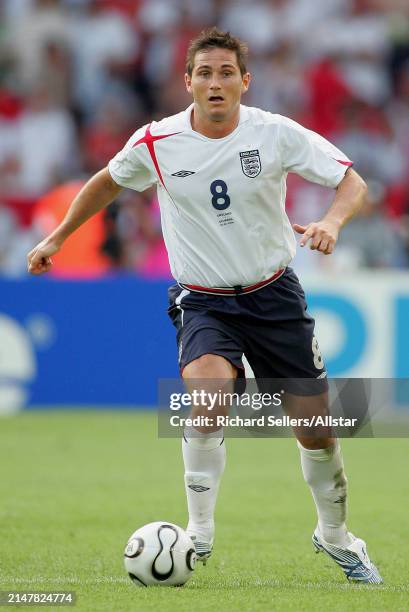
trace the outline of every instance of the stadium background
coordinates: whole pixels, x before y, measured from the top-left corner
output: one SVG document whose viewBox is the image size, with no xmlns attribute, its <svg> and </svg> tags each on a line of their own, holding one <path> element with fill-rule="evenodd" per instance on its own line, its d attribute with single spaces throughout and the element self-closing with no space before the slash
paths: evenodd
<svg viewBox="0 0 409 612">
<path fill-rule="evenodd" d="M 297 254 L 294 266 L 305 285 L 312 310 L 318 319 L 318 335 L 330 374 L 337 376 L 408 377 L 409 301 L 409 7 L 400 0 L 256 0 L 252 2 L 218 0 L 5 0 L 0 4 L 0 336 L 0 409 L 4 414 L 24 408 L 87 405 L 154 406 L 157 378 L 177 376 L 175 338 L 165 312 L 169 269 L 160 230 L 158 209 L 154 190 L 139 194 L 126 190 L 118 200 L 69 240 L 48 278 L 27 278 L 25 253 L 61 218 L 74 194 L 90 175 L 105 165 L 138 126 L 186 107 L 191 102 L 183 86 L 184 59 L 188 41 L 202 28 L 216 23 L 249 41 L 253 83 L 243 102 L 289 116 L 329 138 L 349 155 L 370 186 L 369 202 L 343 232 L 334 255 L 328 258 L 305 250 Z M 301 224 L 319 218 L 330 202 L 331 192 L 290 175 L 288 203 L 289 218 Z"/>
</svg>

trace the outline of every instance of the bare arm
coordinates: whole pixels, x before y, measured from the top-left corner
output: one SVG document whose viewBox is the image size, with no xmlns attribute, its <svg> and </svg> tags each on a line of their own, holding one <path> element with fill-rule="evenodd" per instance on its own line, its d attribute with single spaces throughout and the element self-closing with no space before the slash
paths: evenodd
<svg viewBox="0 0 409 612">
<path fill-rule="evenodd" d="M 300 245 L 305 246 L 310 240 L 310 249 L 317 250 L 325 254 L 332 254 L 341 229 L 356 213 L 361 207 L 365 200 L 367 193 L 367 187 L 365 181 L 350 167 L 343 179 L 337 187 L 336 194 L 332 204 L 326 214 L 320 221 L 308 224 L 307 226 L 293 225 L 294 230 L 298 233 L 302 235 Z"/>
<path fill-rule="evenodd" d="M 55 230 L 35 247 L 28 255 L 28 271 L 32 274 L 38 275 L 48 271 L 52 265 L 51 256 L 58 252 L 67 238 L 72 233 L 91 217 L 112 202 L 118 194 L 122 191 L 122 187 L 114 182 L 107 168 L 104 168 L 89 180 L 74 199 L 63 220 Z"/>
</svg>

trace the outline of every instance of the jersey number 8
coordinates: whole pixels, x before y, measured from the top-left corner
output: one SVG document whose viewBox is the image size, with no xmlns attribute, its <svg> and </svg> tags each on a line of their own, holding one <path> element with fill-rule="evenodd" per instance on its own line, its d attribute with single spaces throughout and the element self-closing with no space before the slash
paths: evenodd
<svg viewBox="0 0 409 612">
<path fill-rule="evenodd" d="M 219 179 L 212 182 L 210 186 L 210 191 L 212 195 L 212 203 L 213 207 L 217 210 L 223 210 L 227 209 L 230 205 L 230 198 L 227 194 L 228 186 L 223 180 Z"/>
</svg>

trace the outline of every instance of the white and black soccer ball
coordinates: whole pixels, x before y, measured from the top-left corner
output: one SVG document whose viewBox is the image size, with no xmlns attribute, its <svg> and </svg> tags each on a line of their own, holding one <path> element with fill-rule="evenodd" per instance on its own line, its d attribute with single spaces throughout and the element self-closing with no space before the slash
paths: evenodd
<svg viewBox="0 0 409 612">
<path fill-rule="evenodd" d="M 195 568 L 196 554 L 192 540 L 182 528 L 174 524 L 162 521 L 157 521 L 146 525 L 135 531 L 129 539 L 124 552 L 124 562 L 127 573 L 135 585 L 140 587 L 153 585 L 172 586 L 181 586 L 189 580 Z"/>
</svg>

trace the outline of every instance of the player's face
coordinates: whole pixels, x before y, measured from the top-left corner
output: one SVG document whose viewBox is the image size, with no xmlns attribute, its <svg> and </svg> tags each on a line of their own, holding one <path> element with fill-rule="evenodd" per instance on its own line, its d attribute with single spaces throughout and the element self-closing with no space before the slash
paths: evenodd
<svg viewBox="0 0 409 612">
<path fill-rule="evenodd" d="M 219 122 L 229 120 L 238 110 L 242 94 L 248 90 L 250 79 L 250 74 L 241 75 L 235 51 L 220 48 L 197 52 L 194 59 L 194 65 L 192 76 L 185 75 L 186 86 L 189 93 L 193 95 L 194 102 L 200 113 L 210 120 Z"/>
</svg>

